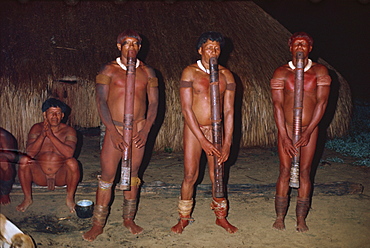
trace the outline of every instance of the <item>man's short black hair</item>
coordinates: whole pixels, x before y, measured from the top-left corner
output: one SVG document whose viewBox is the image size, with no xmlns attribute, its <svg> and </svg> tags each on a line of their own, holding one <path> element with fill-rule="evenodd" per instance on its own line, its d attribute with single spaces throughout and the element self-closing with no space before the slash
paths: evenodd
<svg viewBox="0 0 370 248">
<path fill-rule="evenodd" d="M 67 105 L 63 102 L 55 98 L 48 98 L 42 105 L 42 112 L 48 111 L 47 110 L 51 107 L 59 107 L 61 109 L 62 113 L 65 113 L 67 109 Z"/>
<path fill-rule="evenodd" d="M 225 44 L 225 40 L 222 34 L 218 32 L 213 31 L 209 31 L 201 34 L 201 35 L 198 39 L 196 48 L 197 48 L 198 51 L 200 47 L 209 40 L 219 42 L 221 48 L 223 48 L 224 44 Z"/>
<path fill-rule="evenodd" d="M 128 29 L 124 31 L 118 35 L 117 39 L 117 43 L 122 45 L 124 39 L 128 37 L 134 38 L 138 40 L 139 44 L 141 44 L 142 40 L 141 36 L 134 30 Z"/>
<path fill-rule="evenodd" d="M 294 40 L 298 38 L 302 38 L 306 39 L 309 43 L 310 46 L 313 46 L 313 42 L 314 42 L 313 38 L 308 34 L 305 32 L 295 32 L 289 39 L 288 41 L 288 45 L 291 46 Z"/>
</svg>

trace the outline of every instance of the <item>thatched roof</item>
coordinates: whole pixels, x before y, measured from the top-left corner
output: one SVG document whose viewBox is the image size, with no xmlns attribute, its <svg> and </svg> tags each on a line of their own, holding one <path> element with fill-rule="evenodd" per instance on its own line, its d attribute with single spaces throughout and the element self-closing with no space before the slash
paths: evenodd
<svg viewBox="0 0 370 248">
<path fill-rule="evenodd" d="M 287 43 L 290 33 L 254 3 L 249 1 L 83 1 L 72 7 L 61 1 L 30 1 L 23 4 L 17 1 L 0 2 L 1 16 L 1 68 L 0 89 L 1 103 L 0 125 L 10 131 L 17 137 L 21 148 L 31 124 L 41 120 L 41 104 L 48 96 L 58 94 L 73 108 L 69 124 L 81 127 L 95 127 L 101 125 L 96 109 L 94 95 L 94 78 L 101 65 L 112 60 L 119 55 L 115 42 L 117 35 L 125 29 L 130 28 L 136 30 L 143 35 L 143 45 L 139 58 L 155 68 L 160 79 L 161 99 L 159 119 L 156 124 L 158 131 L 155 149 L 160 150 L 167 146 L 178 151 L 182 146 L 182 119 L 179 100 L 178 83 L 182 69 L 199 58 L 195 48 L 195 42 L 202 32 L 212 30 L 221 32 L 226 36 L 228 41 L 220 62 L 233 72 L 237 81 L 236 118 L 236 136 L 240 136 L 240 146 L 265 146 L 274 145 L 276 141 L 276 128 L 273 118 L 273 110 L 270 97 L 269 81 L 275 68 L 287 62 L 290 58 Z M 340 136 L 346 132 L 350 117 L 351 101 L 348 83 L 340 77 L 335 95 L 341 97 L 337 105 L 335 97 L 336 114 L 328 132 L 329 137 Z M 64 83 L 66 78 L 73 78 L 72 84 Z"/>
</svg>

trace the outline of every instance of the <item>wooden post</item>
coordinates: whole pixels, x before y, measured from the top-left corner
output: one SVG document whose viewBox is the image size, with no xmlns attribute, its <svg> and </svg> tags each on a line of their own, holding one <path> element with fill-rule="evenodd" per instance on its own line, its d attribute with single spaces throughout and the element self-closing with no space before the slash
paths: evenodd
<svg viewBox="0 0 370 248">
<path fill-rule="evenodd" d="M 127 67 L 126 76 L 127 74 L 126 82 L 125 95 L 124 118 L 123 122 L 124 124 L 123 132 L 123 136 L 125 143 L 129 146 L 123 152 L 121 166 L 121 180 L 117 187 L 122 190 L 130 190 L 131 178 L 132 152 L 132 145 L 133 127 L 134 103 L 135 91 L 136 61 L 136 51 L 132 50 L 129 50 L 127 56 Z"/>
<path fill-rule="evenodd" d="M 302 115 L 303 103 L 304 81 L 304 65 L 303 56 L 304 58 L 303 52 L 297 52 L 296 56 L 297 66 L 296 64 L 295 75 L 294 97 L 293 120 L 293 144 L 295 145 L 301 137 L 302 125 Z M 299 188 L 299 174 L 300 152 L 300 148 L 299 146 L 298 152 L 292 159 L 290 178 L 289 186 L 295 188 Z"/>
<path fill-rule="evenodd" d="M 219 75 L 217 57 L 211 57 L 209 62 L 210 68 L 210 88 L 211 110 L 212 131 L 213 141 L 213 145 L 221 152 L 222 147 L 222 143 L 221 108 L 220 103 L 219 80 Z M 223 164 L 219 164 L 217 160 L 218 160 L 217 156 L 214 156 L 214 162 L 215 166 L 214 170 L 215 178 L 215 189 L 214 196 L 217 198 L 224 198 L 224 186 L 223 179 L 224 171 Z"/>
</svg>

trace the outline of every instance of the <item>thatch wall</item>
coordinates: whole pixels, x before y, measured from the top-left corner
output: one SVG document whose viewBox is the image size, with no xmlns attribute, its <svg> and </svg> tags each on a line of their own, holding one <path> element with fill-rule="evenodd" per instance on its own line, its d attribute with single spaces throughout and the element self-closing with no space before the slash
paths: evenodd
<svg viewBox="0 0 370 248">
<path fill-rule="evenodd" d="M 178 83 L 182 69 L 199 58 L 195 48 L 195 42 L 202 32 L 212 30 L 222 32 L 227 38 L 228 42 L 220 59 L 221 63 L 234 73 L 237 83 L 236 116 L 236 142 L 241 146 L 267 146 L 274 145 L 276 141 L 276 132 L 270 95 L 269 81 L 275 68 L 289 60 L 290 56 L 287 45 L 287 40 L 290 34 L 286 29 L 251 1 L 116 1 L 82 1 L 72 7 L 61 1 L 30 1 L 22 4 L 17 1 L 0 2 L 1 34 L 1 65 L 0 92 L 1 102 L 0 125 L 14 134 L 23 150 L 27 132 L 32 124 L 41 120 L 41 103 L 48 97 L 58 95 L 73 109 L 68 124 L 78 127 L 96 127 L 100 125 L 94 98 L 94 80 L 96 73 L 101 66 L 119 55 L 115 42 L 117 35 L 125 29 L 132 28 L 144 35 L 143 47 L 138 57 L 155 68 L 160 79 L 161 99 L 159 118 L 156 123 L 158 132 L 154 150 L 161 150 L 165 147 L 180 151 L 182 145 L 182 119 L 179 100 Z M 348 83 L 341 77 L 338 84 L 339 97 L 338 106 L 335 100 L 336 112 L 328 130 L 328 137 L 341 136 L 346 132 L 350 118 L 351 100 Z M 59 80 L 73 77 L 72 84 L 64 83 Z"/>
</svg>

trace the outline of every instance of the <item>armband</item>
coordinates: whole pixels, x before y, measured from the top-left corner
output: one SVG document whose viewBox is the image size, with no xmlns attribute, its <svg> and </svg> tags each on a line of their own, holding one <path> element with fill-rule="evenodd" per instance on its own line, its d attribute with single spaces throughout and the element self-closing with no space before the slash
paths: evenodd
<svg viewBox="0 0 370 248">
<path fill-rule="evenodd" d="M 331 82 L 331 77 L 328 75 L 324 75 L 317 78 L 317 86 L 330 86 Z"/>
<path fill-rule="evenodd" d="M 148 83 L 149 87 L 158 87 L 158 78 L 156 77 L 151 77 L 153 78 L 149 78 Z"/>
<path fill-rule="evenodd" d="M 130 186 L 140 186 L 141 185 L 141 181 L 139 177 L 131 177 L 131 182 Z"/>
<path fill-rule="evenodd" d="M 96 83 L 99 84 L 103 84 L 107 85 L 111 83 L 111 78 L 109 76 L 102 74 L 98 74 L 96 77 Z"/>
<path fill-rule="evenodd" d="M 193 82 L 187 81 L 180 81 L 180 88 L 187 88 L 192 87 Z"/>
<path fill-rule="evenodd" d="M 77 142 L 77 137 L 69 135 L 65 137 L 67 138 L 64 140 L 69 141 Z"/>
<path fill-rule="evenodd" d="M 226 90 L 233 91 L 235 91 L 236 87 L 236 83 L 231 83 L 226 85 Z"/>
<path fill-rule="evenodd" d="M 39 134 L 31 134 L 29 135 L 29 139 L 35 139 L 41 134 L 37 133 Z"/>
<path fill-rule="evenodd" d="M 101 175 L 99 175 L 97 176 L 98 182 L 98 187 L 102 190 L 107 190 L 112 188 L 113 182 L 109 182 L 101 180 Z"/>
<path fill-rule="evenodd" d="M 280 79 L 271 79 L 270 83 L 271 89 L 276 90 L 283 90 L 284 88 L 284 81 Z"/>
</svg>

